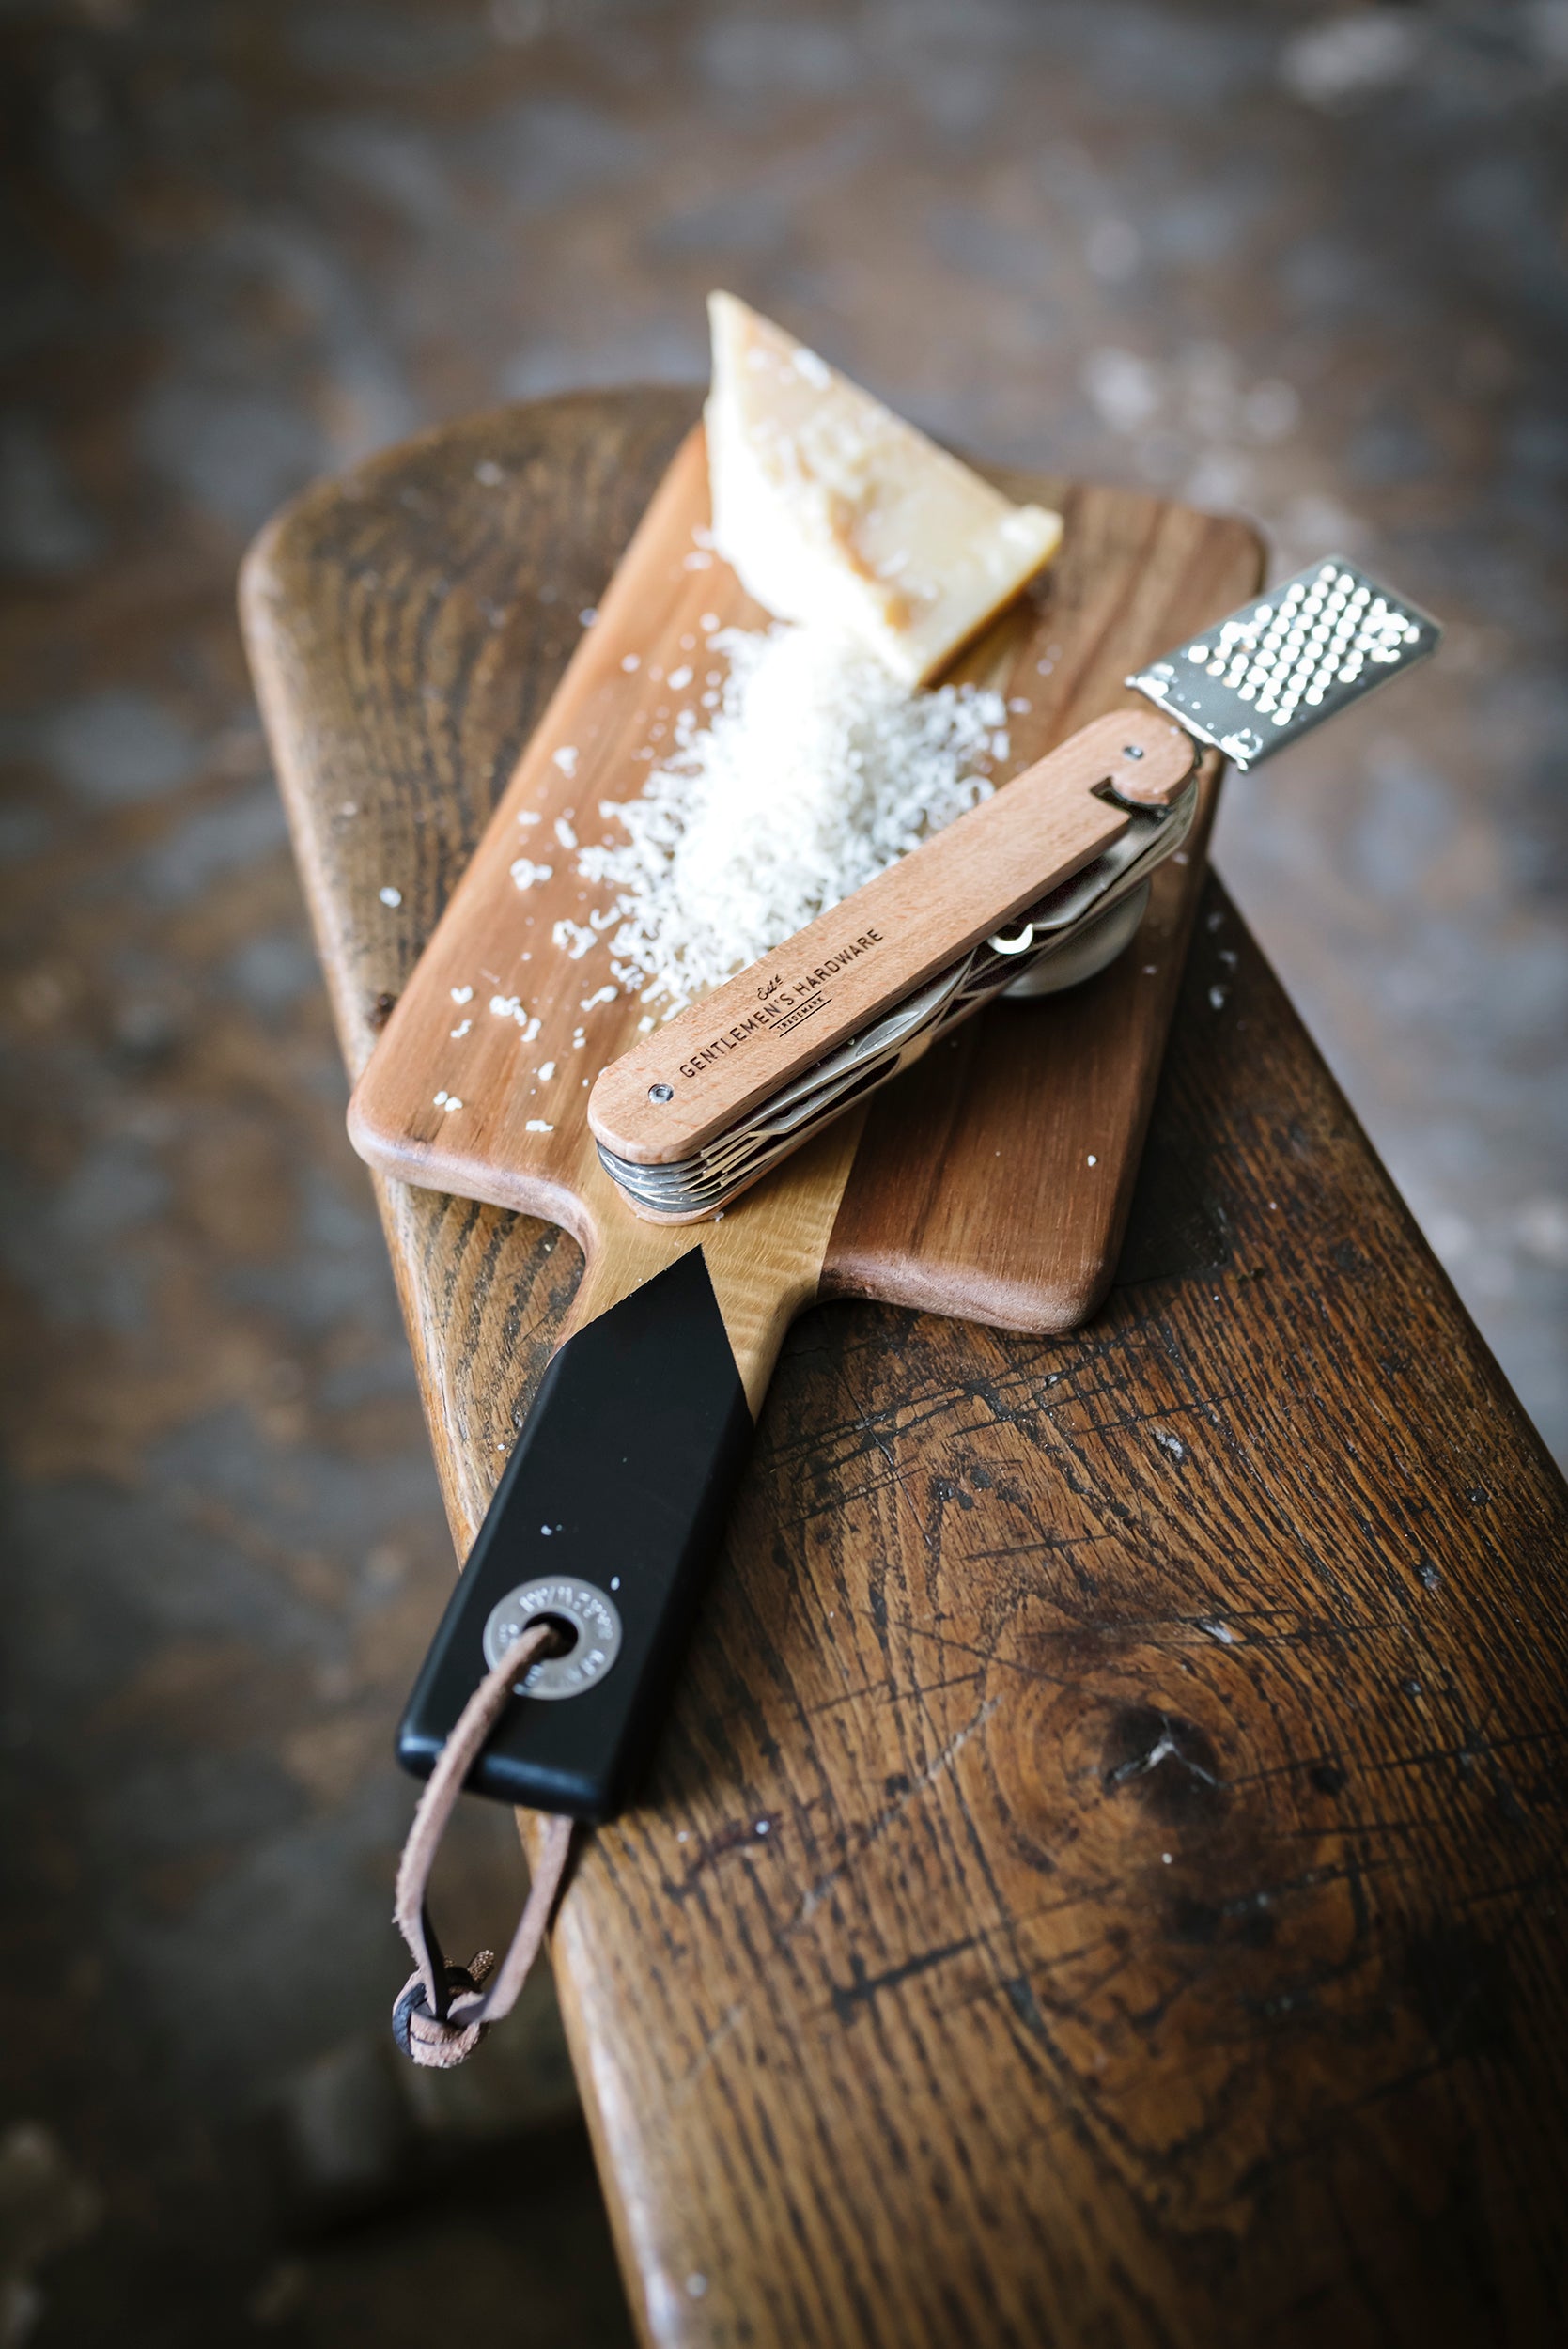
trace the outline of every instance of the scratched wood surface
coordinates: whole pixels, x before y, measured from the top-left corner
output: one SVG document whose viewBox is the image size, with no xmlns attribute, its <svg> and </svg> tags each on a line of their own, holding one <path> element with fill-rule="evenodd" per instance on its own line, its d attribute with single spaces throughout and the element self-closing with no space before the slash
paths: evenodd
<svg viewBox="0 0 1568 2349">
<path fill-rule="evenodd" d="M 1568 2335 L 1568 2034 L 1562 1890 L 1568 1496 L 1265 965 L 1212 881 L 1183 989 L 1117 1287 L 1081 1331 L 1045 1340 L 856 1302 L 807 1314 L 786 1342 L 647 1802 L 588 1844 L 560 1914 L 555 1963 L 633 2304 L 649 2341 L 675 2344 L 1071 2345 L 1547 2344 Z M 474 780 L 507 771 L 686 421 L 680 396 L 629 394 L 516 410 L 428 438 L 314 507 L 276 581 L 282 633 L 273 737 L 341 847 L 307 879 L 348 1056 L 357 1068 L 483 816 Z M 465 1548 L 567 1307 L 580 1261 L 571 1243 L 521 1215 L 378 1182 L 457 1541 Z M 931 1102 L 894 1087 L 872 1112 L 886 1184 L 865 1209 L 877 1255 L 890 1217 L 942 1212 L 910 1159 L 964 1139 L 973 1064 Z M 490 559 L 453 573 L 454 517 L 484 546 L 468 484 L 492 459 L 536 469 L 540 495 L 504 592 Z M 365 884 L 392 848 L 411 854 L 412 901 L 387 912 Z M 380 591 L 374 661 L 362 658 L 366 569 Z"/>
</svg>

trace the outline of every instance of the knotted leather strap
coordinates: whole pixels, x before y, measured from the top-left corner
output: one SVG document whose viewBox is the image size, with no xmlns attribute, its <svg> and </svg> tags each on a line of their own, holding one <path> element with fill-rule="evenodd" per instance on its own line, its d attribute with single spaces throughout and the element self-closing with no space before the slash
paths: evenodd
<svg viewBox="0 0 1568 2349">
<path fill-rule="evenodd" d="M 439 1845 L 471 1768 L 512 1697 L 515 1685 L 554 1637 L 551 1626 L 541 1622 L 526 1629 L 474 1691 L 443 1747 L 419 1800 L 399 1863 L 394 1918 L 414 1958 L 416 1968 L 395 2002 L 392 2030 L 401 2050 L 421 2066 L 448 2069 L 467 2060 L 489 2025 L 509 2013 L 525 1983 L 545 1935 L 567 1861 L 574 1822 L 566 1816 L 548 1814 L 529 1894 L 499 1971 L 493 1952 L 481 1950 L 465 1968 L 446 1962 L 429 1916 L 427 1894 Z"/>
</svg>

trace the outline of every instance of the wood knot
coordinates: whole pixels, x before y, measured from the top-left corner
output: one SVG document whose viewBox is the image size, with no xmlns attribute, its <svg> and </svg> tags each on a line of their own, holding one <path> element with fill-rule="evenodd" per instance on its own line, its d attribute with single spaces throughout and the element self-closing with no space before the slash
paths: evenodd
<svg viewBox="0 0 1568 2349">
<path fill-rule="evenodd" d="M 1118 1708 L 1111 1720 L 1101 1754 L 1101 1784 L 1109 1797 L 1128 1789 L 1159 1819 L 1174 1824 L 1214 1814 L 1224 1807 L 1226 1797 L 1218 1754 L 1205 1731 L 1178 1716 L 1150 1707 L 1131 1705 Z"/>
</svg>

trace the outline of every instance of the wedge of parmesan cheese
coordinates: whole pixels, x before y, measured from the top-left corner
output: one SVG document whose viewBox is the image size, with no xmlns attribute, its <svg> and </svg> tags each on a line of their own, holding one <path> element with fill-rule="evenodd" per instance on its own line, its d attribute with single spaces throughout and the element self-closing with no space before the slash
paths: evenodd
<svg viewBox="0 0 1568 2349">
<path fill-rule="evenodd" d="M 714 376 L 706 412 L 715 545 L 751 595 L 779 619 L 840 628 L 875 651 L 895 677 L 913 686 L 926 680 L 1049 560 L 1062 537 L 1062 518 L 1035 506 L 1018 506 L 780 329 L 729 294 L 709 296 Z"/>
</svg>

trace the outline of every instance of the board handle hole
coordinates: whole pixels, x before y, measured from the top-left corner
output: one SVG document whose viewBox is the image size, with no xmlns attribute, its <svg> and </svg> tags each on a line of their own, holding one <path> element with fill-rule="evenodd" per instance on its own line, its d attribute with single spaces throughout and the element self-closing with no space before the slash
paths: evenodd
<svg viewBox="0 0 1568 2349">
<path fill-rule="evenodd" d="M 577 1626 L 567 1618 L 554 1613 L 542 1612 L 531 1616 L 521 1628 L 525 1631 L 542 1624 L 548 1627 L 551 1637 L 537 1654 L 536 1661 L 568 1656 L 579 1642 L 580 1633 Z"/>
</svg>

